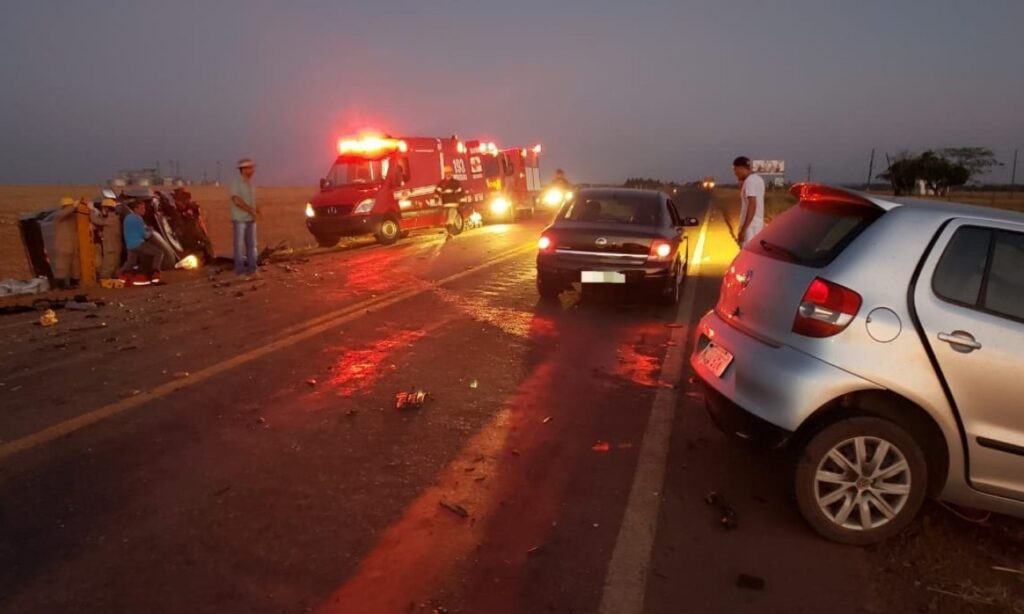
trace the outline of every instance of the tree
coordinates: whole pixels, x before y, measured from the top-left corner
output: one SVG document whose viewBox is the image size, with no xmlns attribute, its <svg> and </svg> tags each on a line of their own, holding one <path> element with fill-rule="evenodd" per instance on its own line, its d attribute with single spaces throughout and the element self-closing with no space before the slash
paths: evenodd
<svg viewBox="0 0 1024 614">
<path fill-rule="evenodd" d="M 982 147 L 962 147 L 958 148 L 948 148 L 940 150 L 939 154 L 967 171 L 968 177 L 961 185 L 972 179 L 988 173 L 994 168 L 1003 164 L 996 159 L 993 150 Z"/>
<path fill-rule="evenodd" d="M 941 154 L 928 150 L 917 156 L 904 151 L 890 164 L 889 168 L 877 177 L 890 181 L 896 196 L 913 194 L 917 182 L 921 180 L 934 195 L 946 195 L 950 188 L 964 185 L 970 178 L 971 174 L 967 167 Z"/>
</svg>

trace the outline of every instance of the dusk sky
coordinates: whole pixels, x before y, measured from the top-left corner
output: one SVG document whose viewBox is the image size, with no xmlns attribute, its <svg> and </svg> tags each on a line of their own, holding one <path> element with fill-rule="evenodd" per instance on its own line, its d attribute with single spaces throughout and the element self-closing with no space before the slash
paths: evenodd
<svg viewBox="0 0 1024 614">
<path fill-rule="evenodd" d="M 257 159 L 261 184 L 315 183 L 329 164 L 337 137 L 371 126 L 398 136 L 479 136 L 510 146 L 544 143 L 544 176 L 563 166 L 573 181 L 620 181 L 633 174 L 686 181 L 706 175 L 727 178 L 734 155 L 786 159 L 791 179 L 802 179 L 810 162 L 815 180 L 864 181 L 871 147 L 883 153 L 949 146 L 988 146 L 1007 164 L 990 179 L 1008 181 L 1013 148 L 1024 146 L 1024 3 L 1019 0 L 945 0 L 829 2 L 536 0 L 342 2 L 337 0 L 253 1 L 39 1 L 6 3 L 0 23 L 0 183 L 101 182 L 118 170 L 180 160 L 183 173 L 195 180 L 245 155 Z"/>
</svg>

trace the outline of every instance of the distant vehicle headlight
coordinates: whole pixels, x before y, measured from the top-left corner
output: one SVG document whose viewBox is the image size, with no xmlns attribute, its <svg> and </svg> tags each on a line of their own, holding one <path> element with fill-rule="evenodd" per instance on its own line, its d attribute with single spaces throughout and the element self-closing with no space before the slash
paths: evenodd
<svg viewBox="0 0 1024 614">
<path fill-rule="evenodd" d="M 562 204 L 564 196 L 563 192 L 559 189 L 555 188 L 551 188 L 545 192 L 542 199 L 544 204 L 548 206 L 557 206 Z"/>
<path fill-rule="evenodd" d="M 510 206 L 509 201 L 502 197 L 496 197 L 491 203 L 490 207 L 492 212 L 500 215 L 505 213 L 509 210 Z"/>
<path fill-rule="evenodd" d="M 307 218 L 311 218 L 315 217 L 316 213 L 311 203 L 307 203 L 305 209 L 305 214 Z"/>
<path fill-rule="evenodd" d="M 354 210 L 354 214 L 364 214 L 369 213 L 372 209 L 374 205 L 374 199 L 370 198 L 362 201 L 358 204 Z"/>
</svg>

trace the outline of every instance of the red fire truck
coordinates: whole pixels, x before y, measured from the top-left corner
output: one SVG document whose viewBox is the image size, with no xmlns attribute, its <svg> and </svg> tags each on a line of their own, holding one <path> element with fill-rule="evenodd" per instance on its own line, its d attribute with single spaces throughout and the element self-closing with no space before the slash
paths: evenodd
<svg viewBox="0 0 1024 614">
<path fill-rule="evenodd" d="M 469 169 L 467 185 L 472 189 L 474 210 L 487 222 L 511 222 L 525 215 L 533 216 L 540 187 L 539 156 L 542 148 L 538 145 L 529 149 L 524 148 L 500 149 L 492 142 L 469 141 L 466 146 Z"/>
<path fill-rule="evenodd" d="M 358 138 L 341 140 L 338 144 L 338 156 L 324 178 L 320 182 L 320 189 L 307 203 L 305 211 L 307 227 L 320 246 L 334 246 L 341 236 L 373 234 L 381 244 L 390 244 L 413 229 L 443 227 L 446 221 L 446 213 L 436 192 L 436 186 L 442 179 L 445 166 L 452 166 L 455 178 L 464 183 L 468 195 L 452 230 L 456 234 L 461 232 L 472 211 L 472 202 L 477 199 L 467 173 L 466 146 L 456 138 L 413 137 L 395 138 L 388 136 L 365 135 Z"/>
</svg>

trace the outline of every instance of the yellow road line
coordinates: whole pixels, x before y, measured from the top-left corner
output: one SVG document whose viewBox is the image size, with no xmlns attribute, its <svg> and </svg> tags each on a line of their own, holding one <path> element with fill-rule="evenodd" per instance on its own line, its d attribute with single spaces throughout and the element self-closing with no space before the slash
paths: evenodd
<svg viewBox="0 0 1024 614">
<path fill-rule="evenodd" d="M 299 325 L 301 329 L 266 344 L 242 353 L 191 374 L 188 378 L 169 381 L 137 395 L 106 405 L 10 442 L 0 445 L 0 461 L 19 453 L 49 442 L 84 428 L 166 396 L 176 391 L 201 383 L 229 370 L 319 334 L 334 327 L 362 317 L 373 310 L 380 310 L 463 278 L 536 249 L 532 243 L 505 252 L 491 259 L 460 272 L 432 282 L 425 282 L 416 288 L 393 292 L 374 299 L 370 299 L 308 320 Z"/>
</svg>

